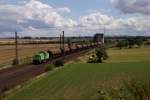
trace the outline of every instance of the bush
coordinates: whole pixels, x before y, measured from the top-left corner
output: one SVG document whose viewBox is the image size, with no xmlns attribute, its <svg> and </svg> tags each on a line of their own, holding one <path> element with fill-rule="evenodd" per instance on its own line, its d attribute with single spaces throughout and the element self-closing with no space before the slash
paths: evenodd
<svg viewBox="0 0 150 100">
<path fill-rule="evenodd" d="M 95 55 L 93 55 L 90 57 L 89 58 L 87 63 L 96 63 L 96 59 Z"/>
<path fill-rule="evenodd" d="M 146 45 L 150 45 L 150 41 L 147 41 L 143 44 Z"/>
<path fill-rule="evenodd" d="M 45 72 L 47 72 L 54 69 L 54 65 L 48 64 L 50 65 L 46 65 L 45 68 Z"/>
<path fill-rule="evenodd" d="M 65 66 L 64 65 L 64 61 L 62 60 L 57 60 L 55 63 L 55 67 Z"/>
<path fill-rule="evenodd" d="M 12 65 L 16 65 L 20 63 L 19 62 L 17 59 L 14 59 L 12 63 Z"/>
<path fill-rule="evenodd" d="M 140 47 L 143 45 L 143 40 L 141 39 L 136 39 L 135 41 L 137 46 Z"/>
<path fill-rule="evenodd" d="M 120 42 L 119 40 L 116 46 L 117 47 L 120 49 L 124 48 L 125 46 L 126 48 L 126 41 L 125 40 L 121 40 Z"/>
<path fill-rule="evenodd" d="M 103 60 L 107 60 L 109 57 L 107 51 L 105 47 L 102 47 L 103 59 Z"/>
<path fill-rule="evenodd" d="M 96 62 L 98 63 L 102 63 L 103 53 L 101 48 L 97 48 L 96 51 Z"/>
<path fill-rule="evenodd" d="M 131 48 L 133 48 L 136 44 L 139 48 L 140 47 L 142 46 L 144 41 L 143 40 L 142 38 L 126 38 L 128 39 L 118 41 L 116 47 L 120 48 L 121 49 L 125 47 L 126 49 L 126 47 Z"/>
<path fill-rule="evenodd" d="M 102 48 L 97 48 L 96 51 L 96 55 L 97 59 L 96 57 L 98 63 L 101 63 L 103 59 L 104 60 L 108 59 L 108 55 L 106 51 L 105 47 L 100 47 Z"/>
<path fill-rule="evenodd" d="M 88 63 L 102 63 L 102 61 L 108 59 L 108 55 L 104 46 L 102 47 L 100 47 L 95 50 L 95 54 L 94 54 L 88 59 Z"/>
</svg>

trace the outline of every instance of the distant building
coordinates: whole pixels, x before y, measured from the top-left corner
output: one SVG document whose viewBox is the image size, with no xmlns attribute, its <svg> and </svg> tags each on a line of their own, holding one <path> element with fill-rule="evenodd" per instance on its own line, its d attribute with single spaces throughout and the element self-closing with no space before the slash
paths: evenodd
<svg viewBox="0 0 150 100">
<path fill-rule="evenodd" d="M 95 42 L 99 42 L 104 43 L 104 34 L 102 33 L 98 33 L 94 35 L 94 40 Z"/>
</svg>

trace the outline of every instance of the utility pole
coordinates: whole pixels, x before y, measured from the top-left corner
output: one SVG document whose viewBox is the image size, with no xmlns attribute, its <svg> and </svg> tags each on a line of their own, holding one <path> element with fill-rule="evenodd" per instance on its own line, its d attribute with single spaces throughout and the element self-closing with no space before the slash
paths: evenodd
<svg viewBox="0 0 150 100">
<path fill-rule="evenodd" d="M 63 49 L 65 49 L 65 44 L 64 35 L 64 31 L 62 31 L 63 33 L 63 41 L 62 39 L 63 45 Z"/>
<path fill-rule="evenodd" d="M 18 34 L 19 33 L 15 32 L 15 48 L 16 60 L 16 64 L 19 64 L 18 53 Z"/>
<path fill-rule="evenodd" d="M 64 35 L 64 31 L 62 31 L 63 35 L 62 37 L 63 47 L 63 56 L 65 56 L 65 44 Z"/>
<path fill-rule="evenodd" d="M 60 33 L 60 49 L 62 49 L 62 37 Z"/>
<path fill-rule="evenodd" d="M 102 39 L 103 45 L 104 43 L 105 39 L 104 41 L 104 36 L 106 32 L 106 28 L 104 26 L 104 33 Z"/>
</svg>

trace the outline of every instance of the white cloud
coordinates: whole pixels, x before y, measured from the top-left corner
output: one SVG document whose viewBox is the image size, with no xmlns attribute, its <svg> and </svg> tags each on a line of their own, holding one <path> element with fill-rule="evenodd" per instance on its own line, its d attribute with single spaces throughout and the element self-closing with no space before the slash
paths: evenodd
<svg viewBox="0 0 150 100">
<path fill-rule="evenodd" d="M 79 20 L 76 21 L 70 18 L 66 18 L 61 15 L 61 14 L 66 13 L 70 13 L 71 11 L 70 9 L 66 7 L 62 8 L 55 8 L 49 5 L 45 4 L 38 0 L 31 0 L 25 2 L 13 5 L 14 4 L 0 4 L 0 32 L 10 32 L 19 31 L 23 33 L 23 35 L 40 36 L 44 35 L 45 36 L 52 34 L 51 36 L 56 36 L 56 32 L 58 35 L 61 31 L 49 29 L 47 28 L 50 28 L 55 27 L 60 29 L 65 29 L 67 35 L 80 35 L 78 34 L 87 35 L 93 35 L 93 34 L 98 32 L 102 32 L 103 29 L 105 26 L 107 35 L 115 35 L 113 34 L 122 35 L 150 35 L 150 18 L 147 14 L 147 16 L 134 17 L 136 16 L 125 18 L 116 18 L 112 16 L 102 13 L 98 11 L 94 10 L 89 11 L 87 15 L 81 16 L 80 15 Z M 126 4 L 126 1 L 124 1 L 126 6 L 131 5 L 137 0 L 132 0 Z M 113 0 L 113 3 L 116 4 L 120 0 Z M 84 27 L 83 29 L 80 27 Z"/>
<path fill-rule="evenodd" d="M 106 15 L 96 11 L 95 11 L 93 12 L 92 12 L 87 15 L 83 16 L 79 18 L 79 24 L 82 26 L 103 26 L 109 24 L 113 21 L 113 17 Z"/>
<path fill-rule="evenodd" d="M 76 22 L 71 19 L 66 19 L 58 12 L 70 12 L 70 9 L 65 7 L 66 8 L 54 8 L 37 0 L 31 0 L 22 4 L 18 4 L 14 5 L 8 4 L 0 5 L 0 32 L 6 31 L 11 32 L 17 30 L 17 31 L 21 31 L 25 30 L 30 27 L 39 28 L 59 27 L 67 26 L 68 27 L 76 25 Z"/>
<path fill-rule="evenodd" d="M 148 15 L 150 15 L 150 0 L 111 0 L 113 5 L 122 12 L 126 14 L 127 13 L 138 13 Z"/>
<path fill-rule="evenodd" d="M 88 27 L 89 29 L 96 28 L 103 29 L 105 27 L 107 31 L 107 35 L 115 35 L 113 34 L 122 35 L 150 35 L 149 30 L 150 32 L 150 17 L 146 16 L 135 17 L 121 18 L 114 18 L 113 16 L 109 16 L 105 14 L 103 14 L 99 12 L 92 12 L 94 13 L 90 13 L 87 15 L 80 17 L 79 22 L 80 24 L 78 25 Z"/>
<path fill-rule="evenodd" d="M 65 7 L 63 8 L 57 8 L 57 11 L 62 12 L 70 13 L 71 11 L 69 8 Z"/>
</svg>

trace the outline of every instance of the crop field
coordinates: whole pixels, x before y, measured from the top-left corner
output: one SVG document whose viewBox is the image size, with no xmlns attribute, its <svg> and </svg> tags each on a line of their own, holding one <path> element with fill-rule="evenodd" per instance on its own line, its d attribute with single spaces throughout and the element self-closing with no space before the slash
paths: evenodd
<svg viewBox="0 0 150 100">
<path fill-rule="evenodd" d="M 111 63 L 124 62 L 133 62 L 146 61 L 150 61 L 150 47 L 148 46 L 146 47 L 137 48 L 127 49 L 121 49 L 121 50 L 117 48 L 112 48 L 107 50 L 109 58 L 109 59 L 103 62 L 107 63 Z M 75 59 L 67 63 L 70 63 L 68 64 L 73 63 L 85 63 L 87 62 L 89 57 L 93 54 L 94 50 L 89 52 L 84 56 L 82 56 Z"/>
<path fill-rule="evenodd" d="M 108 51 L 109 59 L 105 62 L 109 63 L 116 62 L 133 62 L 146 61 L 150 61 L 150 47 L 142 47 L 140 48 L 136 48 L 128 49 L 124 49 L 120 50 L 115 48 L 116 49 L 109 49 Z"/>
<path fill-rule="evenodd" d="M 55 51 L 59 48 L 59 44 L 33 44 L 29 45 L 18 45 L 18 51 L 19 59 L 22 59 L 30 57 L 37 52 L 43 50 L 51 50 Z M 0 64 L 11 63 L 12 60 L 15 59 L 15 45 L 4 45 L 0 46 L 0 56 L 1 54 L 0 59 Z"/>
<path fill-rule="evenodd" d="M 150 72 L 149 74 L 150 68 L 150 48 L 148 47 L 144 48 L 122 49 L 123 50 L 114 49 L 110 49 L 108 50 L 109 56 L 110 58 L 102 64 L 88 64 L 84 63 L 84 60 L 80 60 L 80 59 L 84 59 L 88 57 L 93 51 L 89 52 L 89 54 L 85 56 L 78 58 L 78 64 L 69 63 L 64 66 L 63 68 L 48 72 L 47 74 L 42 77 L 39 78 L 32 81 L 22 88 L 19 88 L 14 90 L 8 95 L 6 99 L 11 100 L 19 100 L 20 98 L 23 100 L 76 100 L 98 100 L 99 96 L 98 91 L 102 90 L 106 92 L 107 94 L 107 91 L 111 91 L 111 89 L 118 89 L 123 86 L 124 86 L 124 82 L 127 82 L 131 80 L 136 80 L 137 82 L 141 82 L 141 83 L 150 85 Z"/>
<path fill-rule="evenodd" d="M 118 63 L 90 64 L 77 64 L 67 65 L 62 69 L 51 72 L 50 72 L 45 76 L 39 79 L 34 81 L 28 85 L 23 88 L 16 91 L 9 95 L 7 99 L 10 100 L 20 100 L 20 98 L 23 100 L 77 100 L 78 97 L 78 100 L 97 100 L 98 95 L 97 91 L 101 90 L 99 89 L 104 89 L 104 91 L 109 91 L 110 88 L 118 88 L 122 85 L 124 80 L 136 79 L 136 81 L 141 81 L 147 83 L 149 83 L 150 73 L 149 74 L 150 68 L 150 62 L 130 62 L 128 63 Z"/>
</svg>

